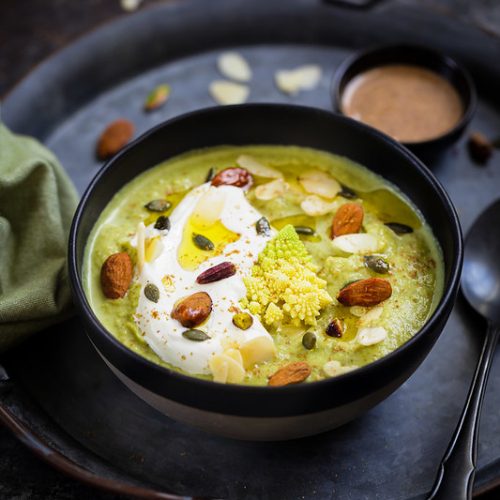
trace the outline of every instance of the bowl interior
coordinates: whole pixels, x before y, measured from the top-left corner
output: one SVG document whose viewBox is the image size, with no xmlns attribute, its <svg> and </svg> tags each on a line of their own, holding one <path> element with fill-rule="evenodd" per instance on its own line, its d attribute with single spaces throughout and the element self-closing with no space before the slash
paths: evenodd
<svg viewBox="0 0 500 500">
<path fill-rule="evenodd" d="M 83 197 L 75 215 L 70 237 L 69 258 L 71 281 L 74 294 L 92 340 L 101 352 L 105 350 L 112 363 L 124 367 L 130 377 L 154 391 L 182 399 L 185 403 L 213 408 L 224 408 L 244 414 L 274 413 L 278 415 L 304 411 L 305 399 L 309 408 L 324 409 L 332 406 L 332 397 L 337 403 L 346 402 L 398 377 L 411 365 L 406 355 L 421 361 L 439 334 L 452 305 L 458 286 L 462 255 L 461 233 L 457 216 L 448 196 L 435 178 L 420 161 L 402 146 L 384 135 L 351 119 L 322 110 L 297 106 L 268 104 L 255 104 L 212 108 L 191 113 L 161 124 L 135 141 L 110 161 L 93 180 Z M 432 229 L 443 251 L 445 266 L 445 292 L 438 307 L 423 329 L 404 345 L 389 355 L 367 366 L 337 378 L 313 383 L 279 388 L 257 387 L 217 384 L 172 372 L 139 357 L 120 344 L 96 319 L 84 295 L 81 277 L 84 251 L 88 235 L 103 209 L 118 190 L 143 171 L 169 158 L 190 150 L 224 144 L 228 145 L 269 144 L 303 146 L 327 151 L 350 158 L 381 175 L 401 189 L 421 211 Z M 420 338 L 426 346 L 418 348 Z M 347 391 L 346 380 L 352 381 Z M 254 396 L 259 399 L 259 405 L 255 404 Z M 205 394 L 200 399 L 200 390 Z"/>
</svg>

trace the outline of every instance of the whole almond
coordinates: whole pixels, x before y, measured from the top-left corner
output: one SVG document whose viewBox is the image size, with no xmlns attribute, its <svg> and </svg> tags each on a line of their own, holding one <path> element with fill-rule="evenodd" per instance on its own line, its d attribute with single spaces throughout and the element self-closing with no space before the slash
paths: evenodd
<svg viewBox="0 0 500 500">
<path fill-rule="evenodd" d="M 389 298 L 392 294 L 392 288 L 390 282 L 385 279 L 379 278 L 368 278 L 351 283 L 340 290 L 337 296 L 337 300 L 342 304 L 346 306 L 356 306 L 371 307 L 380 303 Z"/>
<path fill-rule="evenodd" d="M 125 119 L 118 119 L 108 125 L 99 138 L 97 145 L 97 155 L 99 159 L 104 160 L 113 156 L 127 144 L 134 134 L 134 125 L 129 121 Z"/>
<path fill-rule="evenodd" d="M 299 383 L 308 378 L 311 373 L 311 367 L 305 362 L 294 362 L 284 366 L 277 371 L 269 378 L 268 385 L 273 386 L 281 386 Z"/>
<path fill-rule="evenodd" d="M 333 219 L 331 231 L 331 235 L 332 239 L 338 236 L 349 234 L 358 233 L 362 226 L 364 215 L 364 211 L 361 205 L 354 203 L 346 203 L 338 209 Z"/>
<path fill-rule="evenodd" d="M 185 328 L 192 328 L 198 326 L 206 320 L 210 314 L 212 309 L 212 301 L 209 295 L 205 292 L 196 292 L 177 303 L 171 313 L 171 317 L 179 321 Z"/>
<path fill-rule="evenodd" d="M 248 189 L 252 186 L 253 182 L 253 177 L 246 169 L 238 167 L 231 167 L 223 170 L 216 174 L 210 183 L 214 186 L 227 185 L 232 185 L 238 187 L 244 187 Z"/>
<path fill-rule="evenodd" d="M 125 252 L 119 252 L 111 255 L 106 259 L 101 268 L 100 280 L 103 293 L 107 298 L 114 299 L 122 298 L 126 294 L 133 276 L 133 266 L 129 255 Z"/>
</svg>

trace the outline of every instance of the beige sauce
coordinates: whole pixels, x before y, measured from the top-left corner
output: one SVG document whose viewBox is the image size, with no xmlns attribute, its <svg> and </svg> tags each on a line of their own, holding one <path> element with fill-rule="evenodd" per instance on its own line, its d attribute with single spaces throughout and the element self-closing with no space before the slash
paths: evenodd
<svg viewBox="0 0 500 500">
<path fill-rule="evenodd" d="M 341 109 L 344 114 L 379 129 L 399 141 L 407 143 L 418 142 L 436 138 L 448 132 L 461 119 L 463 112 L 463 105 L 458 93 L 450 83 L 436 73 L 420 67 L 407 65 L 387 65 L 366 71 L 352 79 L 346 87 L 342 96 Z"/>
</svg>

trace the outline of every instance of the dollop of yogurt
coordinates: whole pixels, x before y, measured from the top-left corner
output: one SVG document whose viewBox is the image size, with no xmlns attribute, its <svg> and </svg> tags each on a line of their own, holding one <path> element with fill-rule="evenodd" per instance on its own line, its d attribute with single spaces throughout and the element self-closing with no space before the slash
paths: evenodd
<svg viewBox="0 0 500 500">
<path fill-rule="evenodd" d="M 153 224 L 145 229 L 146 238 L 160 237 L 161 251 L 153 261 L 144 263 L 138 279 L 142 288 L 135 316 L 136 324 L 147 343 L 162 360 L 191 374 L 210 374 L 209 361 L 213 355 L 222 353 L 226 348 L 242 346 L 247 342 L 261 336 L 271 337 L 258 318 L 254 316 L 252 326 L 246 330 L 241 330 L 233 324 L 232 319 L 246 293 L 243 277 L 250 274 L 252 265 L 272 235 L 257 235 L 255 224 L 262 216 L 246 199 L 244 191 L 237 187 L 224 185 L 216 188 L 206 183 L 191 190 L 173 211 L 170 217 L 171 227 L 168 232 L 155 230 Z M 222 253 L 205 261 L 195 271 L 185 270 L 178 261 L 178 249 L 182 241 L 184 229 L 199 200 L 210 189 L 215 190 L 225 200 L 219 218 L 227 229 L 241 235 L 237 240 L 225 246 Z M 213 304 L 212 311 L 206 322 L 196 328 L 207 333 L 210 339 L 198 342 L 187 339 L 181 334 L 187 329 L 171 316 L 171 311 L 179 300 L 199 291 L 209 293 Z M 227 260 L 236 265 L 236 275 L 210 284 L 197 284 L 196 277 L 207 269 Z M 153 302 L 144 295 L 144 287 L 149 283 L 156 285 L 160 291 L 158 303 Z M 131 244 L 138 244 L 135 237 Z"/>
</svg>

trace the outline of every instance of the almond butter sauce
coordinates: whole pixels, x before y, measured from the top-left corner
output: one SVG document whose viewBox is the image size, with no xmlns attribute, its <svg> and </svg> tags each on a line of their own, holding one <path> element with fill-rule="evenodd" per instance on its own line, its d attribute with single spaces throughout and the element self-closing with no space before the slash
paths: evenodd
<svg viewBox="0 0 500 500">
<path fill-rule="evenodd" d="M 445 79 L 432 71 L 417 66 L 407 65 L 387 65 L 368 70 L 353 78 L 347 85 L 342 96 L 341 109 L 344 114 L 379 129 L 399 141 L 407 143 L 419 142 L 439 137 L 453 128 L 461 118 L 464 110 L 462 101 L 456 89 Z"/>
</svg>

